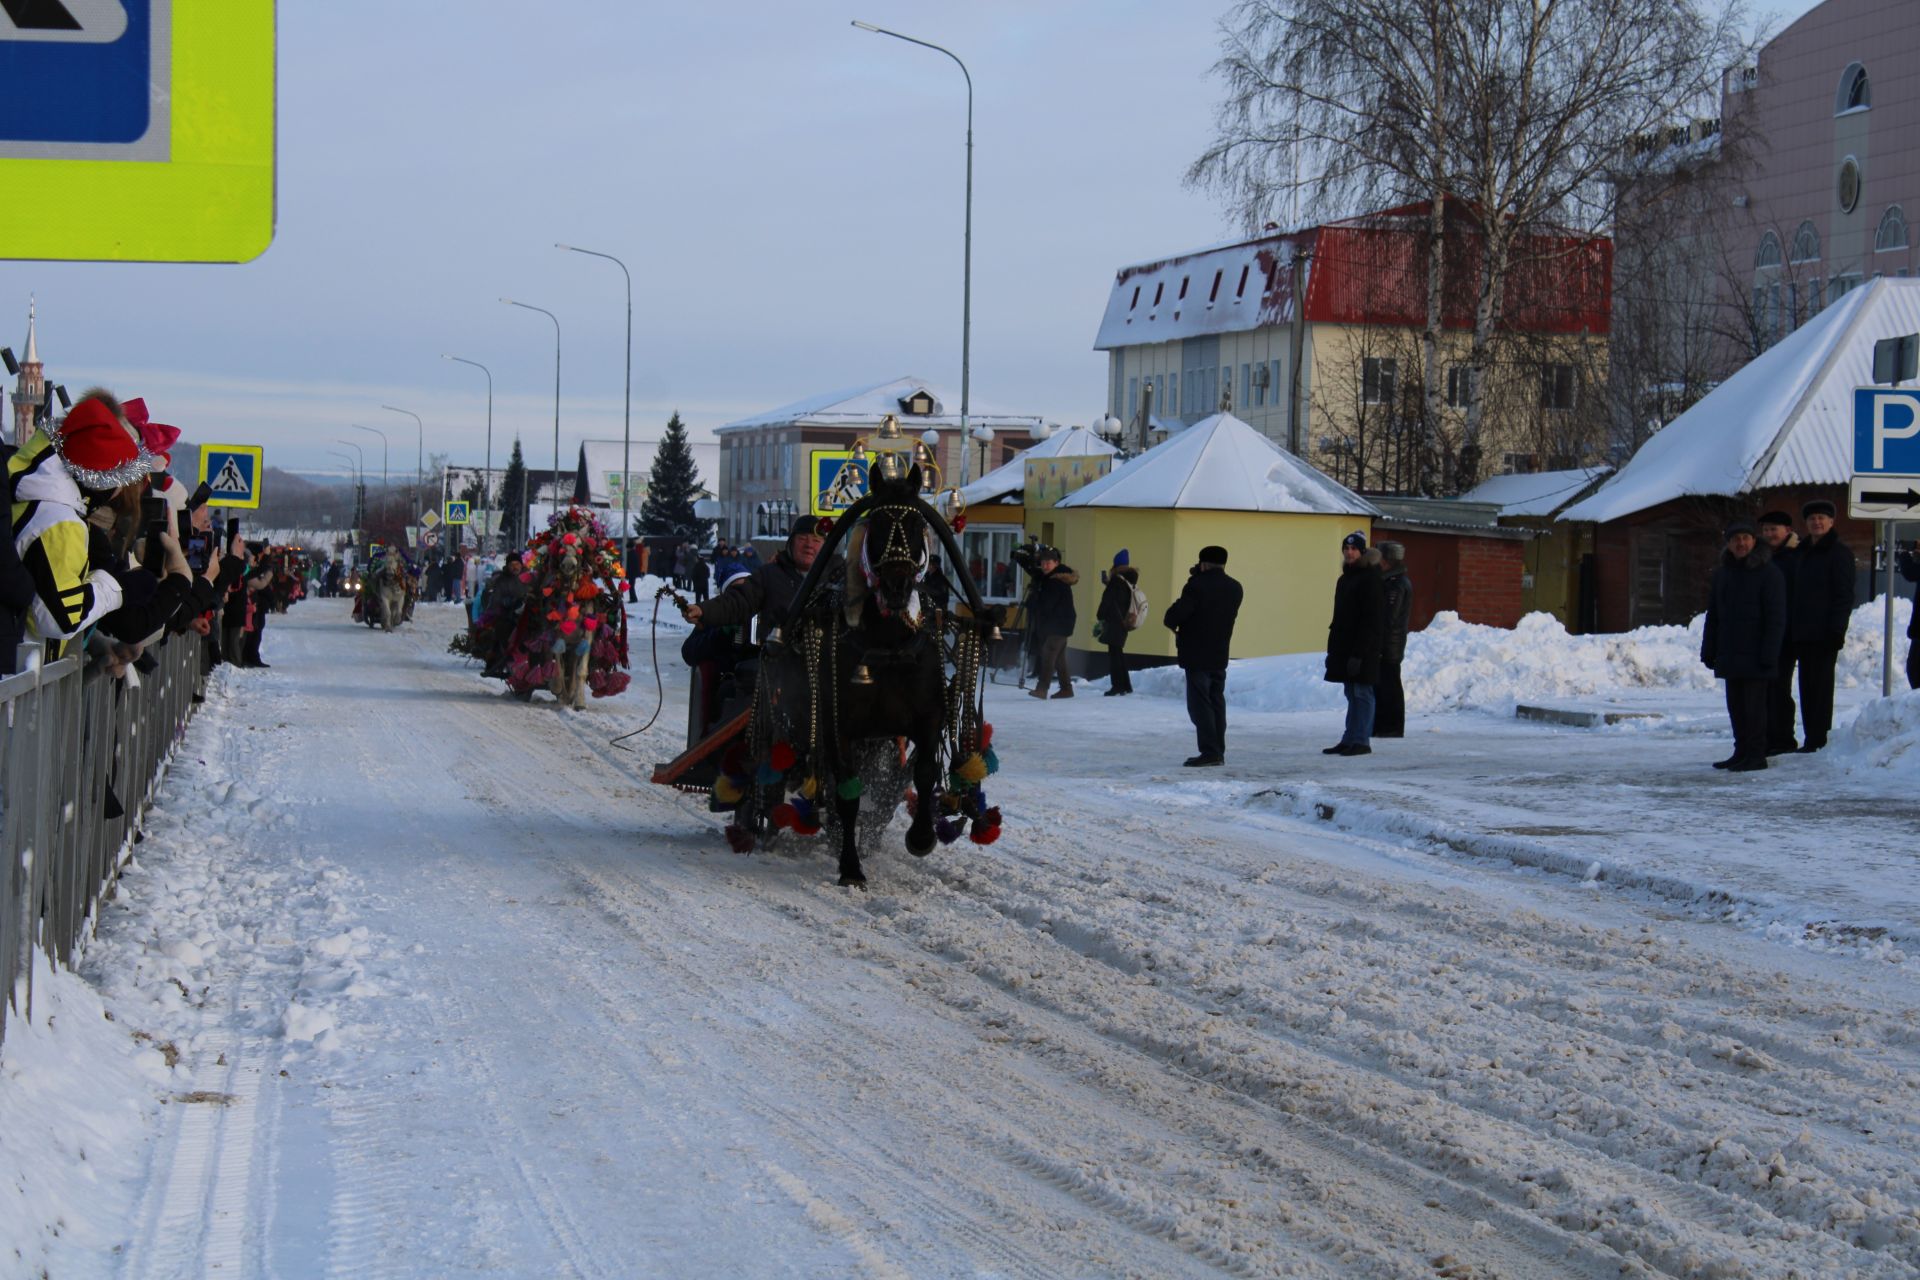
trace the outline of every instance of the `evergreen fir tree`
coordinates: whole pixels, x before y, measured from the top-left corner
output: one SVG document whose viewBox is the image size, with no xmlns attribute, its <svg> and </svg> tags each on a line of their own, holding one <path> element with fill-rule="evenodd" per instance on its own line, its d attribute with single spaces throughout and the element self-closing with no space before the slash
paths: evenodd
<svg viewBox="0 0 1920 1280">
<path fill-rule="evenodd" d="M 526 527 L 528 479 L 520 441 L 516 436 L 502 486 L 501 506 L 502 526 L 506 546 L 510 548 L 523 546 L 528 535 Z"/>
<path fill-rule="evenodd" d="M 651 468 L 648 491 L 640 511 L 640 529 L 644 536 L 671 536 L 702 541 L 710 522 L 695 517 L 693 506 L 695 500 L 706 496 L 684 426 L 676 411 L 671 417 Z"/>
</svg>

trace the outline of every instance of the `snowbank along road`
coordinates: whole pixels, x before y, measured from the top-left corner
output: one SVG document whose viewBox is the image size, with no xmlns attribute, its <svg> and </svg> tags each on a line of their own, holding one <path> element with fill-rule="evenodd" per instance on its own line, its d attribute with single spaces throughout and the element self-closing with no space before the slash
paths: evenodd
<svg viewBox="0 0 1920 1280">
<path fill-rule="evenodd" d="M 1006 768 L 987 784 L 1008 820 L 1001 842 L 905 857 L 897 824 L 863 894 L 833 888 L 831 854 L 804 843 L 736 858 L 702 803 L 643 781 L 677 747 L 679 695 L 631 756 L 607 745 L 653 711 L 642 644 L 633 691 L 578 714 L 511 701 L 442 649 L 458 615 L 433 609 L 393 636 L 347 625 L 343 604 L 315 600 L 269 629 L 270 672 L 224 672 L 187 737 L 139 858 L 87 958 L 87 988 L 42 976 L 46 1019 L 9 1034 L 0 1145 L 30 1220 L 0 1232 L 0 1271 L 69 1276 L 1544 1276 L 1891 1277 L 1920 1275 L 1920 1031 L 1912 968 L 1899 951 L 1797 948 L 1625 893 L 1337 825 L 1254 799 L 1256 782 L 1178 777 L 1187 732 L 1177 704 L 1145 698 L 1038 703 L 997 687 L 988 698 Z"/>
</svg>

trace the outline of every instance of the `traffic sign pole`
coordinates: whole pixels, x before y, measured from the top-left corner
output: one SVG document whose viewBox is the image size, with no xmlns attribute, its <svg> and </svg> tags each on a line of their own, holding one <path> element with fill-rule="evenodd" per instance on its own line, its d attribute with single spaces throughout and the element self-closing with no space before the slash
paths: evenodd
<svg viewBox="0 0 1920 1280">
<path fill-rule="evenodd" d="M 1896 552 L 1894 538 L 1896 522 L 1882 519 L 1879 523 L 1880 536 L 1885 562 L 1883 637 L 1883 697 L 1891 697 L 1894 691 L 1894 569 Z"/>
</svg>

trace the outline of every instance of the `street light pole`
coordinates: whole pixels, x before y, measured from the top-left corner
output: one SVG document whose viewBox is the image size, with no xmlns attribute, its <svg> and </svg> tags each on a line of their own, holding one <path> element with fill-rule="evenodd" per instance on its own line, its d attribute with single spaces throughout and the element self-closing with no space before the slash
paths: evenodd
<svg viewBox="0 0 1920 1280">
<path fill-rule="evenodd" d="M 395 412 L 414 418 L 417 430 L 416 480 L 414 490 L 414 502 L 417 506 L 422 503 L 423 484 L 424 478 L 423 457 L 424 427 L 420 415 L 409 410 L 388 405 L 381 405 L 382 410 Z M 421 545 L 416 547 L 417 552 L 424 554 L 424 529 L 419 540 Z"/>
<path fill-rule="evenodd" d="M 358 424 L 349 424 L 350 428 L 375 434 L 382 439 L 382 500 L 383 514 L 386 503 L 390 500 L 390 486 L 388 476 L 388 442 L 384 432 L 378 429 Z"/>
<path fill-rule="evenodd" d="M 486 459 L 482 482 L 482 531 L 488 531 L 488 518 L 491 513 L 491 440 L 493 409 L 493 382 L 490 370 L 482 363 L 454 355 L 442 354 L 443 359 L 468 365 L 481 369 L 487 379 L 487 395 Z M 485 555 L 490 550 L 486 540 L 492 536 L 490 532 L 483 532 L 481 554 Z"/>
<path fill-rule="evenodd" d="M 623 464 L 621 490 L 621 564 L 623 575 L 628 573 L 630 542 L 629 492 L 631 473 L 631 428 L 630 424 L 632 345 L 632 290 L 630 273 L 623 261 L 610 254 L 556 242 L 555 248 L 607 259 L 619 266 L 626 281 L 626 383 L 623 416 Z M 629 601 L 637 598 L 631 576 L 627 576 Z"/>
<path fill-rule="evenodd" d="M 340 458 L 349 465 L 350 477 L 355 485 L 356 499 L 361 487 L 360 475 L 355 469 L 355 461 L 353 457 L 340 451 L 327 451 L 328 455 Z M 356 503 L 356 513 L 353 526 L 357 529 L 358 520 L 357 515 L 357 500 Z"/>
<path fill-rule="evenodd" d="M 549 310 L 503 297 L 498 300 L 505 304 L 541 313 L 547 316 L 554 324 L 556 340 L 555 375 L 554 442 L 552 478 L 557 490 L 559 470 L 559 450 L 561 371 L 561 327 L 557 317 Z"/>
<path fill-rule="evenodd" d="M 359 460 L 359 469 L 356 478 L 356 497 L 354 526 L 357 531 L 364 520 L 364 489 L 365 469 L 364 450 L 355 442 L 337 438 L 335 442 L 353 449 Z"/>
<path fill-rule="evenodd" d="M 865 31 L 885 35 L 937 51 L 951 58 L 961 70 L 967 86 L 966 182 L 964 250 L 963 261 L 963 319 L 960 440 L 961 444 L 961 485 L 968 483 L 968 453 L 970 398 L 970 332 L 971 242 L 973 169 L 973 87 L 970 74 L 963 61 L 950 50 L 933 43 L 854 19 L 852 25 Z"/>
</svg>

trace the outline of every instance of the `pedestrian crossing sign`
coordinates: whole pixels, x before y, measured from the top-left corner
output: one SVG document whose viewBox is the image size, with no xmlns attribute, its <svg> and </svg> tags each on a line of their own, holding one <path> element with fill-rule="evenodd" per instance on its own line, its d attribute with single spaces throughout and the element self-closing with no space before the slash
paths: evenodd
<svg viewBox="0 0 1920 1280">
<path fill-rule="evenodd" d="M 208 484 L 211 490 L 208 506 L 257 509 L 260 505 L 261 483 L 263 472 L 263 448 L 256 446 L 210 444 L 202 446 L 199 453 L 199 480 Z"/>
<path fill-rule="evenodd" d="M 0 201 L 0 242 L 11 259 L 242 262 L 258 257 L 272 240 L 275 214 L 275 0 L 228 0 L 215 4 L 159 0 L 0 0 L 0 182 L 8 192 L 36 193 L 35 198 Z"/>
<path fill-rule="evenodd" d="M 465 525 L 469 523 L 470 504 L 465 501 L 448 500 L 445 504 L 445 510 L 444 521 L 449 525 Z"/>
<path fill-rule="evenodd" d="M 838 515 L 866 495 L 868 463 L 864 453 L 857 456 L 853 450 L 815 450 L 809 455 L 813 474 L 811 511 L 818 516 Z"/>
</svg>

